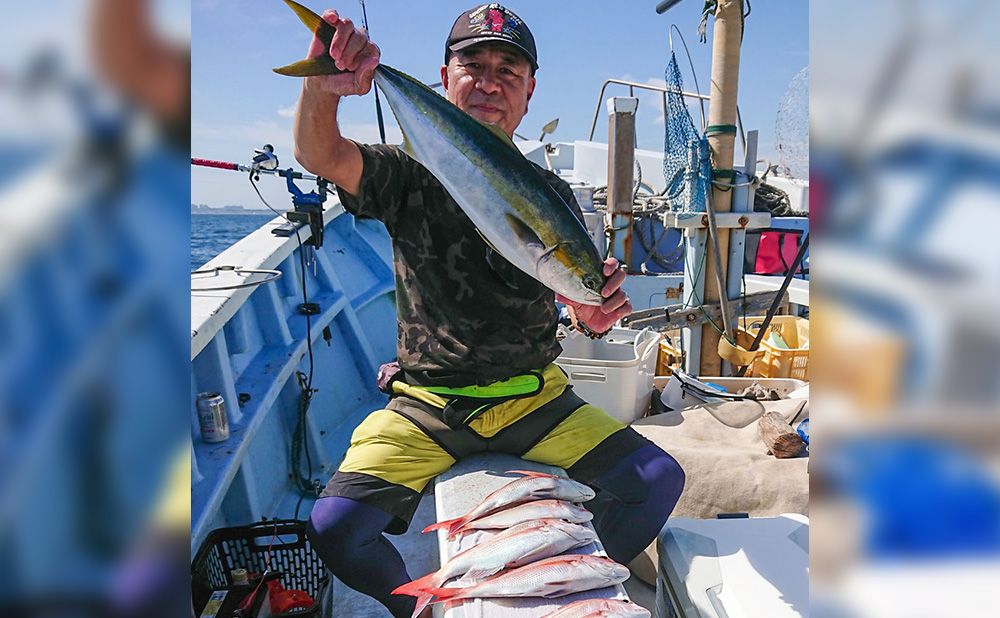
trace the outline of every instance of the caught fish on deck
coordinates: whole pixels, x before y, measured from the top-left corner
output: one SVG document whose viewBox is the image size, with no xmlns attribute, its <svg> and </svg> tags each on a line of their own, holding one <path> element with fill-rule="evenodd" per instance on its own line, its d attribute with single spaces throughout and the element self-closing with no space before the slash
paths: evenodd
<svg viewBox="0 0 1000 618">
<path fill-rule="evenodd" d="M 392 594 L 404 594 L 417 597 L 417 605 L 413 615 L 418 615 L 433 597 L 427 590 L 440 587 L 450 579 L 461 576 L 460 582 L 472 583 L 496 574 L 503 569 L 523 566 L 594 542 L 598 536 L 592 529 L 561 520 L 538 520 L 519 524 L 469 549 L 457 554 L 437 571 L 403 585 L 394 590 Z"/>
<path fill-rule="evenodd" d="M 386 97 L 404 136 L 403 151 L 420 163 L 437 178 L 491 246 L 513 265 L 568 299 L 588 305 L 600 305 L 603 300 L 601 292 L 605 282 L 602 260 L 586 229 L 567 204 L 523 155 L 504 132 L 496 126 L 483 124 L 419 81 L 391 67 L 381 64 L 375 69 L 374 80 Z M 273 70 L 282 75 L 303 77 L 343 73 L 328 55 L 303 60 Z M 309 9 L 291 0 L 284 0 L 328 48 L 336 29 Z"/>
<path fill-rule="evenodd" d="M 523 522 L 541 519 L 560 519 L 573 523 L 584 523 L 593 519 L 593 513 L 576 503 L 560 500 L 550 499 L 532 501 L 501 510 L 468 522 L 450 534 L 448 538 L 453 538 L 458 534 L 474 530 L 507 529 Z"/>
<path fill-rule="evenodd" d="M 632 602 L 615 599 L 585 599 L 569 604 L 543 616 L 543 618 L 649 618 L 651 614 L 648 610 Z"/>
<path fill-rule="evenodd" d="M 425 592 L 435 596 L 431 603 L 477 598 L 526 597 L 556 598 L 574 593 L 612 586 L 628 579 L 630 572 L 626 567 L 606 557 L 583 555 L 560 555 L 500 573 L 477 584 L 467 587 L 427 588 Z"/>
<path fill-rule="evenodd" d="M 587 486 L 570 479 L 544 473 L 528 471 L 508 471 L 509 474 L 522 474 L 524 478 L 514 480 L 489 495 L 478 505 L 463 516 L 433 524 L 424 529 L 425 533 L 433 530 L 444 529 L 451 535 L 473 520 L 488 515 L 505 508 L 536 500 L 553 499 L 577 503 L 587 501 L 595 497 L 594 491 Z"/>
</svg>

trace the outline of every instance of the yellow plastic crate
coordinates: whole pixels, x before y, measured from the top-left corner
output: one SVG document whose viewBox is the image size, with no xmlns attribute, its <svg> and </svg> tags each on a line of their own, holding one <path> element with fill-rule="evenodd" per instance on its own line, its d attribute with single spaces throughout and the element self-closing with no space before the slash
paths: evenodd
<svg viewBox="0 0 1000 618">
<path fill-rule="evenodd" d="M 809 320 L 795 316 L 774 316 L 760 345 L 760 349 L 765 353 L 753 362 L 748 375 L 767 378 L 790 378 L 809 381 Z M 739 329 L 752 337 L 756 336 L 764 320 L 764 316 L 749 317 L 738 320 Z M 777 333 L 789 348 L 784 349 L 768 342 L 772 332 Z"/>
<path fill-rule="evenodd" d="M 680 369 L 683 363 L 683 354 L 680 349 L 672 345 L 668 338 L 665 338 L 660 341 L 657 359 L 656 372 L 656 376 L 669 376 L 673 374 L 674 370 Z"/>
</svg>

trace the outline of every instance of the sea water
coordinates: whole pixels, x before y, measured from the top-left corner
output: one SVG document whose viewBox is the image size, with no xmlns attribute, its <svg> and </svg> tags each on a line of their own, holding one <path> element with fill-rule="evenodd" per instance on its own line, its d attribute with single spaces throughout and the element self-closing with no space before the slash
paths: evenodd
<svg viewBox="0 0 1000 618">
<path fill-rule="evenodd" d="M 261 215 L 191 215 L 191 271 L 196 270 L 233 244 L 273 219 L 275 215 L 270 213 Z"/>
</svg>

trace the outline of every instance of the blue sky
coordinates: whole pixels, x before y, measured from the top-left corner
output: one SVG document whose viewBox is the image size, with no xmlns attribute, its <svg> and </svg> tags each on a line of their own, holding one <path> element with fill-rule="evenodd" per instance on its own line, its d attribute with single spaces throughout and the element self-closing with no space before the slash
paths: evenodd
<svg viewBox="0 0 1000 618">
<path fill-rule="evenodd" d="M 270 69 L 304 57 L 311 36 L 281 0 L 192 0 L 192 151 L 194 156 L 246 162 L 255 148 L 266 142 L 274 144 L 283 166 L 296 165 L 292 156 L 292 115 L 301 80 L 275 75 Z M 586 140 L 601 84 L 609 77 L 661 84 L 669 56 L 668 29 L 675 23 L 688 42 L 702 92 L 707 93 L 710 71 L 711 42 L 701 45 L 696 34 L 702 1 L 684 0 L 665 15 L 655 14 L 656 0 L 618 2 L 587 0 L 510 1 L 506 5 L 526 21 L 535 36 L 540 66 L 534 98 L 518 132 L 535 138 L 547 120 L 561 118 L 553 141 Z M 803 0 L 756 0 L 748 17 L 741 62 L 739 102 L 746 127 L 760 129 L 760 155 L 772 156 L 776 110 L 790 80 L 808 63 L 808 3 Z M 445 37 L 457 15 L 475 4 L 466 0 L 408 1 L 400 0 L 366 0 L 370 32 L 382 51 L 382 61 L 429 83 L 438 81 Z M 219 206 L 232 203 L 250 206 L 258 203 L 246 179 L 232 173 L 194 168 L 192 175 L 192 202 Z M 342 101 L 339 117 L 345 134 L 361 141 L 378 141 L 373 94 Z M 659 97 L 641 96 L 638 120 L 640 148 L 662 150 L 663 134 Z M 265 195 L 276 206 L 286 206 L 288 196 L 276 178 L 266 178 Z M 358 0 L 347 0 L 331 7 L 359 22 L 362 10 Z M 674 36 L 687 90 L 694 87 L 680 41 Z M 602 111 L 594 139 L 606 141 L 606 114 Z M 382 105 L 391 137 L 399 135 L 390 111 Z M 318 13 L 329 5 L 306 1 Z M 626 95 L 625 90 L 611 88 L 609 94 Z"/>
</svg>

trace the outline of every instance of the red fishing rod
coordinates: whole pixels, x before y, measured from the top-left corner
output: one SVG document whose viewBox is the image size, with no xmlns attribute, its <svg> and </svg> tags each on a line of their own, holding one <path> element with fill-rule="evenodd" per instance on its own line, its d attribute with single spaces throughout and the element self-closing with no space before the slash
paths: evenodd
<svg viewBox="0 0 1000 618">
<path fill-rule="evenodd" d="M 261 195 L 255 184 L 262 173 L 286 178 L 286 187 L 292 196 L 293 209 L 281 215 L 290 221 L 292 225 L 273 228 L 272 233 L 279 236 L 289 236 L 295 233 L 296 224 L 305 224 L 310 226 L 311 236 L 307 243 L 317 248 L 321 246 L 323 241 L 323 205 L 328 195 L 328 181 L 320 176 L 297 171 L 292 168 L 278 169 L 279 161 L 271 144 L 265 144 L 262 148 L 253 150 L 255 154 L 250 165 L 195 157 L 191 157 L 191 165 L 210 168 L 247 173 L 256 192 L 266 206 L 270 207 Z M 294 184 L 294 180 L 316 181 L 317 191 L 304 192 Z"/>
</svg>

